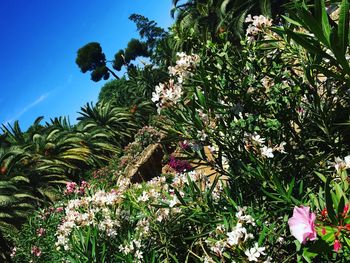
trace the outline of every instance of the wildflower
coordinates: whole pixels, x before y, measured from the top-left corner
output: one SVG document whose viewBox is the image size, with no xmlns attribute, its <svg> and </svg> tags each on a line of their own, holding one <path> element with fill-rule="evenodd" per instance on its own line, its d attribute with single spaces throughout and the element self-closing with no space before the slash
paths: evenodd
<svg viewBox="0 0 350 263">
<path fill-rule="evenodd" d="M 260 255 L 265 255 L 265 253 L 263 252 L 265 249 L 265 247 L 260 247 L 259 248 L 258 243 L 255 243 L 254 247 L 251 248 L 245 251 L 245 255 L 247 256 L 249 261 L 253 261 L 257 262 Z"/>
<path fill-rule="evenodd" d="M 269 27 L 272 25 L 272 20 L 265 17 L 261 15 L 259 16 L 253 16 L 253 18 L 250 14 L 246 17 L 245 21 L 246 23 L 250 23 L 249 24 L 246 31 L 246 35 L 248 36 L 248 40 L 251 41 L 255 39 L 255 36 L 259 34 L 264 28 Z"/>
<path fill-rule="evenodd" d="M 58 213 L 62 212 L 64 210 L 63 207 L 57 207 L 55 211 Z"/>
<path fill-rule="evenodd" d="M 281 153 L 286 153 L 285 150 L 284 146 L 286 145 L 286 142 L 281 142 L 277 147 L 276 145 L 275 150 L 279 151 Z"/>
<path fill-rule="evenodd" d="M 175 194 L 172 200 L 170 200 L 169 204 L 169 208 L 170 206 L 171 208 L 175 206 L 175 205 L 179 203 L 179 201 L 176 195 Z"/>
<path fill-rule="evenodd" d="M 288 221 L 289 227 L 292 235 L 301 243 L 306 243 L 307 240 L 315 240 L 316 238 L 315 222 L 316 216 L 314 213 L 310 213 L 310 209 L 311 208 L 302 206 L 303 207 L 294 207 L 293 214 L 293 215 Z"/>
<path fill-rule="evenodd" d="M 268 158 L 272 158 L 274 157 L 273 150 L 273 149 L 266 146 L 262 146 L 264 147 L 260 148 L 261 152 L 261 156 L 262 155 Z"/>
<path fill-rule="evenodd" d="M 254 219 L 253 217 L 249 215 L 245 215 L 244 212 L 246 211 L 247 207 L 242 207 L 244 208 L 238 207 L 238 213 L 237 211 L 236 216 L 238 220 L 246 223 L 251 224 L 254 226 L 255 224 Z"/>
<path fill-rule="evenodd" d="M 141 260 L 142 258 L 143 260 L 143 252 L 141 250 L 137 250 L 135 253 L 135 256 L 136 258 Z"/>
<path fill-rule="evenodd" d="M 279 237 L 277 240 L 278 243 L 283 244 L 284 242 L 284 238 L 283 237 Z"/>
</svg>

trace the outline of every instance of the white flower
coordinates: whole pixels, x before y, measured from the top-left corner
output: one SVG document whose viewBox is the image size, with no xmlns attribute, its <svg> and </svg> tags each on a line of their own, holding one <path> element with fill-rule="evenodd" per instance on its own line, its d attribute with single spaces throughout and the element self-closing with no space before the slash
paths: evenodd
<svg viewBox="0 0 350 263">
<path fill-rule="evenodd" d="M 265 138 L 262 138 L 260 135 L 256 134 L 252 136 L 251 139 L 259 144 L 264 144 L 265 142 Z"/>
<path fill-rule="evenodd" d="M 203 130 L 197 132 L 197 138 L 202 141 L 205 141 L 208 136 L 205 132 L 206 131 L 201 131 Z"/>
<path fill-rule="evenodd" d="M 152 93 L 152 99 L 151 97 L 152 102 L 156 102 L 160 100 L 160 94 L 153 92 Z"/>
<path fill-rule="evenodd" d="M 247 208 L 245 205 L 243 208 L 239 207 L 237 207 L 238 211 L 236 214 L 237 219 L 242 222 L 244 222 L 250 224 L 254 226 L 255 224 L 254 220 L 255 221 L 253 217 L 249 215 L 245 215 L 245 210 L 246 212 Z"/>
<path fill-rule="evenodd" d="M 350 168 L 350 155 L 349 155 L 345 157 L 343 161 L 341 158 L 337 157 L 335 158 L 335 162 L 334 166 L 337 172 L 339 172 L 341 170 Z"/>
<path fill-rule="evenodd" d="M 260 255 L 264 255 L 266 254 L 262 252 L 265 250 L 265 247 L 258 247 L 258 243 L 255 243 L 254 247 L 251 248 L 245 251 L 245 255 L 247 256 L 249 261 L 253 261 L 257 262 Z"/>
<path fill-rule="evenodd" d="M 135 257 L 138 259 L 142 259 L 143 257 L 143 252 L 139 250 L 137 250 L 135 254 Z"/>
<path fill-rule="evenodd" d="M 179 201 L 177 197 L 178 196 L 174 196 L 172 200 L 171 199 L 169 203 L 169 207 L 171 207 L 171 208 L 175 206 L 175 205 L 179 203 Z"/>
<path fill-rule="evenodd" d="M 283 244 L 284 242 L 284 238 L 283 237 L 279 237 L 277 240 L 278 243 Z"/>
<path fill-rule="evenodd" d="M 227 242 L 230 246 L 235 245 L 237 245 L 242 238 L 247 234 L 247 232 L 246 228 L 242 227 L 242 225 L 241 223 L 237 223 L 237 224 L 233 229 L 232 231 L 227 233 L 227 238 L 228 236 Z"/>
<path fill-rule="evenodd" d="M 260 148 L 261 152 L 261 155 L 266 156 L 268 158 L 272 158 L 274 157 L 273 150 L 273 149 L 266 146 L 262 146 L 264 147 Z"/>
<path fill-rule="evenodd" d="M 138 201 L 141 202 L 139 201 L 145 202 L 149 200 L 149 196 L 147 192 L 145 191 L 143 191 L 142 195 L 138 197 L 137 201 Z"/>
<path fill-rule="evenodd" d="M 281 142 L 276 148 L 275 146 L 275 150 L 279 151 L 281 153 L 286 153 L 285 150 L 284 146 L 286 145 L 286 142 Z"/>
</svg>

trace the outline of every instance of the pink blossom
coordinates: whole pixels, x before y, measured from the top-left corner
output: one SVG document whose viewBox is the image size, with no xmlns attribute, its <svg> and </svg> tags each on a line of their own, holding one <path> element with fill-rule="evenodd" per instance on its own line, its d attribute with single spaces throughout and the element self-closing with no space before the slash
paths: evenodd
<svg viewBox="0 0 350 263">
<path fill-rule="evenodd" d="M 46 231 L 44 228 L 40 228 L 37 230 L 37 234 L 39 238 L 40 237 L 44 235 L 45 235 Z"/>
<path fill-rule="evenodd" d="M 337 238 L 334 243 L 334 251 L 337 252 L 340 250 L 342 246 L 339 240 Z"/>
<path fill-rule="evenodd" d="M 33 254 L 38 257 L 40 257 L 42 253 L 42 252 L 39 247 L 35 246 L 33 246 L 31 250 L 31 254 Z"/>
<path fill-rule="evenodd" d="M 306 243 L 307 240 L 311 240 L 311 241 L 316 239 L 316 235 L 315 222 L 316 216 L 314 213 L 310 213 L 310 207 L 306 207 L 303 206 L 299 207 L 294 207 L 293 214 L 293 215 L 288 221 L 289 227 L 292 235 L 301 243 Z"/>
<path fill-rule="evenodd" d="M 63 207 L 57 207 L 55 211 L 59 213 L 63 211 L 64 210 Z"/>
<path fill-rule="evenodd" d="M 66 185 L 66 189 L 64 193 L 66 194 L 70 194 L 74 192 L 77 185 L 75 182 L 67 182 Z"/>
</svg>

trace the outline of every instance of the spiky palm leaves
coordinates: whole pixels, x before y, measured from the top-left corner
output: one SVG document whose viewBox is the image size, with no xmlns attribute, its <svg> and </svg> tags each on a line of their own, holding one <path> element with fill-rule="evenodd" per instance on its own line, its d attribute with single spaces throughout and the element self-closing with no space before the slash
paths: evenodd
<svg viewBox="0 0 350 263">
<path fill-rule="evenodd" d="M 133 119 L 132 113 L 130 113 L 127 109 L 120 107 L 114 107 L 112 102 L 101 102 L 96 105 L 88 104 L 81 108 L 81 117 L 77 118 L 83 123 L 83 133 L 95 133 L 97 129 L 106 134 L 108 138 L 107 142 L 112 145 L 116 145 L 121 146 L 130 141 L 133 135 L 137 128 L 137 126 Z"/>
<path fill-rule="evenodd" d="M 7 238 L 17 232 L 20 226 L 26 219 L 30 212 L 34 207 L 37 200 L 32 194 L 29 189 L 29 182 L 27 178 L 22 176 L 12 176 L 14 177 L 0 179 L 0 261 L 4 259 L 5 263 L 8 259 L 8 252 L 10 248 L 10 244 Z"/>
<path fill-rule="evenodd" d="M 0 159 L 0 250 L 4 251 L 10 246 L 6 236 L 20 226 L 30 210 L 46 201 L 54 201 L 57 197 L 57 186 L 61 185 L 70 180 L 77 180 L 88 170 L 106 164 L 113 155 L 120 152 L 121 147 L 129 141 L 138 128 L 136 121 L 135 112 L 131 112 L 129 108 L 118 108 L 109 103 L 100 103 L 96 106 L 88 105 L 82 109 L 80 121 L 77 125 L 71 126 L 66 118 L 55 118 L 45 125 L 40 125 L 41 117 L 37 119 L 27 132 L 22 132 L 18 123 L 2 127 L 3 134 L 1 138 Z"/>
<path fill-rule="evenodd" d="M 292 2 L 289 0 L 249 0 L 245 1 L 235 0 L 189 0 L 187 1 L 173 0 L 173 8 L 171 12 L 173 18 L 176 13 L 176 21 L 173 27 L 173 32 L 175 33 L 174 42 L 174 46 L 177 50 L 186 51 L 190 51 L 201 42 L 205 43 L 208 40 L 217 40 L 223 37 L 225 40 L 238 41 L 243 35 L 243 26 L 245 18 L 248 13 L 255 14 L 262 14 L 266 16 L 275 16 L 283 12 L 283 5 L 288 2 Z"/>
</svg>

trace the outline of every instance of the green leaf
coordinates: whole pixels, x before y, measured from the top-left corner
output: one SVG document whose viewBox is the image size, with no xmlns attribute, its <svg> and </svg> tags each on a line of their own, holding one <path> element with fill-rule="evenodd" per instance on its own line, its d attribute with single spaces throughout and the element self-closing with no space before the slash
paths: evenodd
<svg viewBox="0 0 350 263">
<path fill-rule="evenodd" d="M 325 184 L 327 180 L 325 176 L 322 174 L 316 171 L 315 172 L 315 173 Z"/>
<path fill-rule="evenodd" d="M 291 24 L 295 25 L 299 27 L 303 26 L 298 22 L 286 16 L 282 15 L 282 16 L 285 20 Z"/>
<path fill-rule="evenodd" d="M 339 48 L 340 48 L 343 55 L 345 55 L 347 47 L 348 47 L 349 35 L 349 1 L 347 0 L 343 0 L 340 7 L 339 18 L 338 26 L 338 30 Z"/>
<path fill-rule="evenodd" d="M 329 177 L 326 182 L 325 187 L 325 196 L 326 206 L 328 214 L 329 217 L 333 224 L 337 225 L 338 224 L 338 220 L 337 220 L 335 212 L 333 207 L 333 203 L 331 194 L 330 187 L 331 178 Z"/>
<path fill-rule="evenodd" d="M 315 0 L 315 11 L 316 21 L 316 25 L 321 25 L 322 27 L 323 36 L 325 41 L 324 44 L 329 47 L 330 43 L 330 31 L 331 31 L 327 13 L 324 0 Z"/>
<path fill-rule="evenodd" d="M 338 210 L 338 215 L 341 215 L 342 214 L 344 209 L 345 203 L 344 197 L 342 196 L 339 202 L 337 212 Z"/>
</svg>

